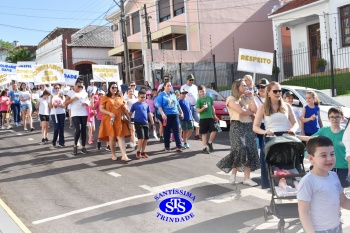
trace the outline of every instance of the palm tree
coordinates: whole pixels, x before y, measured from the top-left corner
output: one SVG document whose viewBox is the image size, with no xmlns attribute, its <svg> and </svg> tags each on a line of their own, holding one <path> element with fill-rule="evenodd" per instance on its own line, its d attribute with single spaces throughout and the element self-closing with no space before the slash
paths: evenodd
<svg viewBox="0 0 350 233">
<path fill-rule="evenodd" d="M 29 49 L 25 47 L 17 49 L 11 50 L 10 49 L 8 57 L 5 59 L 7 62 L 16 63 L 19 61 L 34 61 L 35 59 L 35 54 L 28 50 Z"/>
</svg>

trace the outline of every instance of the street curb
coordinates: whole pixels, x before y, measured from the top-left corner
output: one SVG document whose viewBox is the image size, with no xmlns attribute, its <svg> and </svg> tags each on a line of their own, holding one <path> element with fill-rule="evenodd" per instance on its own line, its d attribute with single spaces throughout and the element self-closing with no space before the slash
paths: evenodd
<svg viewBox="0 0 350 233">
<path fill-rule="evenodd" d="M 2 200 L 1 198 L 0 201 L 0 205 L 7 213 L 17 225 L 24 233 L 31 233 L 31 232 L 23 223 L 14 213 Z"/>
</svg>

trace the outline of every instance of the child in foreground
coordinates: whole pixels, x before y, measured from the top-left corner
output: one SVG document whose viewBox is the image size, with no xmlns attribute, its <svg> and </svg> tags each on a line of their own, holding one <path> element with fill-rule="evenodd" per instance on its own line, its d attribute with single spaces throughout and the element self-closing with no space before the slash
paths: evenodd
<svg viewBox="0 0 350 233">
<path fill-rule="evenodd" d="M 331 171 L 333 168 L 336 161 L 334 149 L 332 141 L 329 138 L 322 136 L 310 138 L 306 147 L 308 154 L 308 158 L 314 168 L 300 180 L 297 194 L 299 215 L 302 225 L 306 233 L 341 233 L 342 229 L 340 221 L 340 216 L 339 212 L 341 207 L 346 209 L 350 209 L 350 199 L 347 199 L 343 192 L 339 179 L 336 173 Z"/>
</svg>

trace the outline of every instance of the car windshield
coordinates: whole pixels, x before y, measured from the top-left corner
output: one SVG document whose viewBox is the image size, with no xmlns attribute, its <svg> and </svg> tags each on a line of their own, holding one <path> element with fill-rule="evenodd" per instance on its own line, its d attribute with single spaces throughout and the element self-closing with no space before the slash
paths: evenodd
<svg viewBox="0 0 350 233">
<path fill-rule="evenodd" d="M 214 101 L 225 101 L 225 99 L 215 91 L 210 89 L 207 89 L 206 92 L 206 96 L 210 96 L 213 100 Z"/>
<path fill-rule="evenodd" d="M 337 106 L 343 106 L 343 105 L 336 101 L 326 94 L 322 92 L 315 90 L 314 90 L 318 96 L 320 103 L 320 105 Z M 301 89 L 296 89 L 296 90 L 305 100 L 306 92 L 309 90 Z"/>
</svg>

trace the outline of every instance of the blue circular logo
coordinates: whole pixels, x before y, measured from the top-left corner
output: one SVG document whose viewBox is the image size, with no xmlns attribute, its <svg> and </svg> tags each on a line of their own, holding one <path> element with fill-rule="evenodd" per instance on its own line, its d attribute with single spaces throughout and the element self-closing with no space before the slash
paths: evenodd
<svg viewBox="0 0 350 233">
<path fill-rule="evenodd" d="M 159 205 L 159 209 L 163 212 L 170 215 L 180 215 L 184 214 L 188 212 L 192 209 L 192 203 L 188 200 L 183 198 L 177 197 L 171 197 L 173 198 L 168 198 L 163 200 Z"/>
</svg>

